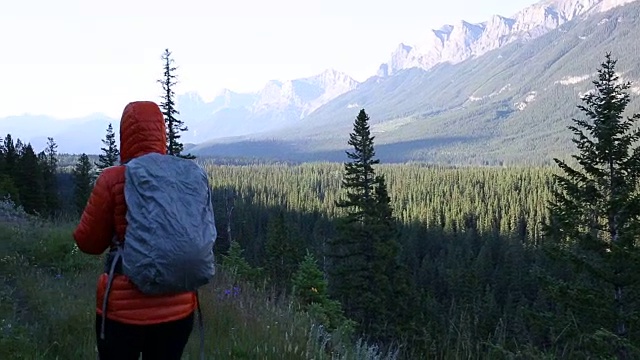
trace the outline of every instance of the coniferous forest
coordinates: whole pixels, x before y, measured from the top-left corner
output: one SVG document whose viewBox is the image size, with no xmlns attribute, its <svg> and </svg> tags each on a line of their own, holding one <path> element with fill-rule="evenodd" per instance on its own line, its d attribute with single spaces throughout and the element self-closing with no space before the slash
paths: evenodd
<svg viewBox="0 0 640 360">
<path fill-rule="evenodd" d="M 363 338 L 384 348 L 398 348 L 401 359 L 454 358 L 468 354 L 487 359 L 520 358 L 640 358 L 639 282 L 640 278 L 640 195 L 637 188 L 640 177 L 640 135 L 636 123 L 640 115 L 626 114 L 630 84 L 621 82 L 615 72 L 616 61 L 607 55 L 593 84 L 595 90 L 577 103 L 582 114 L 566 132 L 575 139 L 574 158 L 545 167 L 454 167 L 425 164 L 386 164 L 378 162 L 368 123 L 370 114 L 363 109 L 355 116 L 344 163 L 266 164 L 228 164 L 205 158 L 196 158 L 210 176 L 218 234 L 215 251 L 218 262 L 239 264 L 236 269 L 246 282 L 270 284 L 279 295 L 295 297 L 326 328 Z M 6 135 L 0 148 L 0 194 L 31 213 L 47 217 L 76 216 L 83 207 L 99 169 L 117 164 L 117 148 L 110 124 L 98 164 L 85 155 L 57 154 L 54 140 L 38 155 L 30 145 Z M 172 148 L 179 154 L 183 147 L 172 144 Z"/>
</svg>

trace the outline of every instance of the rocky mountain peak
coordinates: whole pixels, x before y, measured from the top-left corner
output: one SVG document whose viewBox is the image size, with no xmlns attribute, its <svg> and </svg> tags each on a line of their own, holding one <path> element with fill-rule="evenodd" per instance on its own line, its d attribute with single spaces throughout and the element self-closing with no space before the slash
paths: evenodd
<svg viewBox="0 0 640 360">
<path fill-rule="evenodd" d="M 388 62 L 380 66 L 377 75 L 383 77 L 392 75 L 400 70 L 416 67 L 428 69 L 442 62 L 457 63 L 480 55 L 515 41 L 524 41 L 533 39 L 557 28 L 561 25 L 578 17 L 608 10 L 637 0 L 543 0 L 507 17 L 496 14 L 484 22 L 475 24 L 462 20 L 452 25 L 448 24 L 441 27 L 427 32 L 425 38 L 419 43 L 414 45 L 400 44 L 392 54 Z"/>
</svg>

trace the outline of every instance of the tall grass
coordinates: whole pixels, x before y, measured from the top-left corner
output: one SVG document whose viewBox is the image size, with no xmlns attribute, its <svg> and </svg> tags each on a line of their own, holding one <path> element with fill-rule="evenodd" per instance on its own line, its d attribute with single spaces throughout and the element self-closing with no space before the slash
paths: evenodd
<svg viewBox="0 0 640 360">
<path fill-rule="evenodd" d="M 0 359 L 96 359 L 95 338 L 95 287 L 97 278 L 102 269 L 102 257 L 90 256 L 79 252 L 72 239 L 73 223 L 48 224 L 31 220 L 23 221 L 0 221 Z M 241 282 L 223 269 L 219 269 L 214 281 L 200 291 L 205 328 L 205 342 L 207 358 L 222 359 L 395 359 L 397 354 L 383 354 L 374 347 L 360 341 L 355 343 L 337 333 L 329 333 L 323 328 L 315 324 L 307 314 L 298 310 L 294 304 L 286 298 L 278 298 L 264 286 L 254 286 Z M 200 334 L 196 325 L 183 359 L 198 359 Z"/>
</svg>

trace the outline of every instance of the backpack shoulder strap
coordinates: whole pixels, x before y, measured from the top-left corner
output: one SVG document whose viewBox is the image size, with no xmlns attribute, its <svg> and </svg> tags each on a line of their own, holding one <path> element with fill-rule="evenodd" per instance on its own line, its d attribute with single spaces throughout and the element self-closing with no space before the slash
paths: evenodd
<svg viewBox="0 0 640 360">
<path fill-rule="evenodd" d="M 102 310 L 101 332 L 100 335 L 101 339 L 105 340 L 105 327 L 107 308 L 108 299 L 114 276 L 117 272 L 116 267 L 121 266 L 122 244 L 118 239 L 115 234 L 112 241 L 116 248 L 107 254 L 107 259 L 105 263 L 106 267 L 108 267 L 108 279 L 105 292 L 103 299 Z"/>
</svg>

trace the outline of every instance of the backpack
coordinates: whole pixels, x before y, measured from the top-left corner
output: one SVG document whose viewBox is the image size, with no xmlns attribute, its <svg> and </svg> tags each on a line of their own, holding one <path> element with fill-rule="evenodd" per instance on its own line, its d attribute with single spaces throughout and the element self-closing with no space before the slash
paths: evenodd
<svg viewBox="0 0 640 360">
<path fill-rule="evenodd" d="M 114 273 L 124 274 L 142 293 L 155 295 L 194 291 L 210 282 L 215 273 L 213 246 L 217 237 L 209 184 L 206 172 L 194 161 L 173 156 L 150 153 L 133 159 L 126 163 L 124 193 L 127 210 L 126 216 L 127 224 L 124 243 L 120 243 L 114 235 L 115 250 L 109 253 L 105 267 L 109 274 L 109 278 L 103 304 L 102 338 L 104 338 L 104 318 L 106 317 L 107 301 Z M 203 344 L 203 326 L 199 298 L 198 311 L 201 336 L 201 351 Z"/>
</svg>

